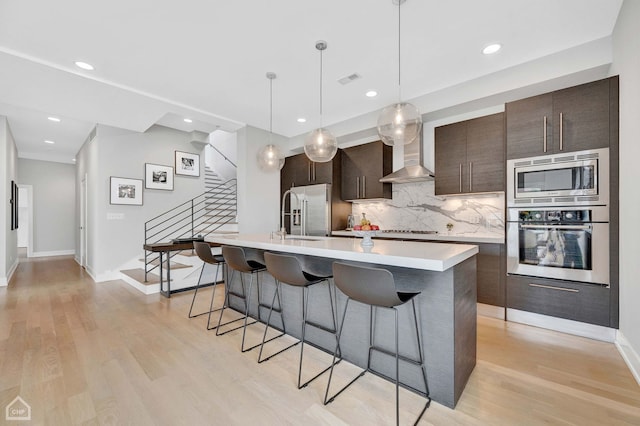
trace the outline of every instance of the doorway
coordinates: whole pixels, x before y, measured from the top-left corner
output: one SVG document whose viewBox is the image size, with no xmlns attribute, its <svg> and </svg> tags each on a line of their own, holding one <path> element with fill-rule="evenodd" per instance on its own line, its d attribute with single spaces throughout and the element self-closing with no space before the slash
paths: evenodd
<svg viewBox="0 0 640 426">
<path fill-rule="evenodd" d="M 17 243 L 19 249 L 26 249 L 27 257 L 33 257 L 33 185 L 28 185 L 18 184 L 19 193 L 18 198 L 18 217 L 19 219 L 17 235 L 18 242 Z"/>
<path fill-rule="evenodd" d="M 80 253 L 79 260 L 80 266 L 86 269 L 87 259 L 87 231 L 86 227 L 87 221 L 87 178 L 86 173 L 81 182 L 80 199 L 80 210 L 79 214 L 80 222 L 79 227 Z"/>
</svg>

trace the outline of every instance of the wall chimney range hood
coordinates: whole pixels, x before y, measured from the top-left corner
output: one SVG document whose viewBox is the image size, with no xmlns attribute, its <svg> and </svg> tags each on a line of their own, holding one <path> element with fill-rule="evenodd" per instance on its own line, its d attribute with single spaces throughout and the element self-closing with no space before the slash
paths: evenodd
<svg viewBox="0 0 640 426">
<path fill-rule="evenodd" d="M 413 142 L 404 146 L 404 167 L 380 179 L 379 181 L 385 183 L 407 183 L 433 180 L 435 177 L 434 173 L 428 169 L 424 167 L 423 163 L 422 146 L 422 134 Z"/>
</svg>

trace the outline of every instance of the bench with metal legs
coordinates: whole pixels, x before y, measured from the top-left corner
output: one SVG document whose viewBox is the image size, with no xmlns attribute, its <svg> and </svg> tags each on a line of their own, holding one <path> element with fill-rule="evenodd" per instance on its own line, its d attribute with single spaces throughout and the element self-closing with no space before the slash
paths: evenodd
<svg viewBox="0 0 640 426">
<path fill-rule="evenodd" d="M 325 405 L 331 402 L 340 394 L 368 371 L 395 382 L 396 416 L 396 424 L 399 424 L 399 364 L 400 360 L 419 366 L 424 382 L 424 391 L 410 388 L 414 391 L 426 397 L 427 401 L 415 422 L 416 425 L 431 403 L 422 346 L 415 305 L 415 298 L 419 293 L 405 293 L 397 292 L 392 273 L 385 269 L 358 266 L 335 262 L 333 265 L 334 283 L 347 297 L 342 317 L 338 331 L 338 341 L 334 355 L 334 361 L 338 354 L 340 338 L 343 330 L 349 302 L 353 300 L 370 306 L 369 337 L 369 348 L 366 368 L 355 378 L 333 395 L 329 397 L 333 368 L 332 364 L 324 399 Z M 411 301 L 418 351 L 418 359 L 413 359 L 399 354 L 398 331 L 398 307 Z M 374 340 L 375 330 L 374 313 L 379 308 L 390 309 L 394 311 L 395 325 L 395 352 L 376 346 Z M 378 352 L 395 357 L 395 378 L 389 377 L 376 371 L 371 368 L 371 355 L 374 350 Z"/>
<path fill-rule="evenodd" d="M 307 325 L 334 334 L 337 342 L 337 320 L 334 306 L 335 288 L 332 295 L 331 286 L 329 280 L 330 276 L 316 276 L 303 271 L 299 262 L 295 256 L 276 254 L 265 251 L 264 256 L 267 269 L 276 281 L 276 293 L 274 293 L 274 303 L 277 295 L 279 295 L 282 283 L 293 286 L 302 288 L 301 303 L 303 317 L 301 339 L 294 343 L 264 358 L 262 356 L 264 347 L 267 329 L 265 331 L 258 358 L 259 363 L 266 361 L 279 354 L 301 343 L 297 385 L 298 389 L 305 387 L 314 380 L 330 369 L 330 365 L 302 384 L 302 370 L 306 329 Z M 308 320 L 309 291 L 311 286 L 326 282 L 327 284 L 331 311 L 332 329 L 324 325 Z M 267 328 L 269 327 L 273 309 L 271 309 L 267 320 Z"/>
</svg>

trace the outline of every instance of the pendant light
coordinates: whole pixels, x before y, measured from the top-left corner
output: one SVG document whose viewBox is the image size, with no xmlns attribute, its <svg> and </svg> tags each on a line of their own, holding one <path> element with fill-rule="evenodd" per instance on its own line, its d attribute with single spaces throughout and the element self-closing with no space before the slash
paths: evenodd
<svg viewBox="0 0 640 426">
<path fill-rule="evenodd" d="M 378 133 L 383 143 L 390 146 L 397 145 L 406 145 L 418 138 L 422 127 L 422 118 L 418 109 L 414 105 L 401 101 L 401 57 L 400 53 L 401 41 L 401 18 L 400 7 L 407 0 L 392 0 L 393 3 L 398 5 L 398 102 L 390 105 L 383 109 L 378 119 L 377 127 Z"/>
<path fill-rule="evenodd" d="M 268 72 L 265 76 L 269 79 L 270 91 L 270 112 L 269 135 L 269 139 L 268 144 L 261 149 L 258 153 L 257 158 L 260 169 L 266 172 L 277 172 L 283 168 L 285 161 L 284 156 L 278 146 L 274 145 L 272 142 L 272 126 L 273 116 L 272 112 L 273 108 L 273 81 L 276 77 L 276 74 L 272 72 Z"/>
<path fill-rule="evenodd" d="M 314 130 L 305 138 L 304 151 L 306 155 L 311 161 L 318 162 L 327 162 L 333 159 L 337 151 L 337 142 L 335 137 L 326 129 L 322 128 L 322 53 L 327 47 L 327 42 L 321 40 L 316 42 L 315 48 L 320 51 L 320 127 Z"/>
</svg>

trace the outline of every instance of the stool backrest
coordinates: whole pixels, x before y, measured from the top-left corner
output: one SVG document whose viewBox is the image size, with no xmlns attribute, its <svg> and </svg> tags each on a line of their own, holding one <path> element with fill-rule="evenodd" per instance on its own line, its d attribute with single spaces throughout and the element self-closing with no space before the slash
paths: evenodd
<svg viewBox="0 0 640 426">
<path fill-rule="evenodd" d="M 264 252 L 264 258 L 268 272 L 278 281 L 292 285 L 304 286 L 310 283 L 303 273 L 301 266 L 297 258 L 293 256 L 276 254 L 268 252 Z"/>
<path fill-rule="evenodd" d="M 395 286 L 395 282 L 392 273 L 385 269 L 350 265 L 338 262 L 333 262 L 333 272 L 335 285 L 345 294 L 354 300 L 367 304 L 376 306 L 389 307 L 397 306 L 404 303 L 399 297 Z"/>
<path fill-rule="evenodd" d="M 208 243 L 193 241 L 195 251 L 198 257 L 203 261 L 210 264 L 215 264 L 219 263 L 212 253 L 211 248 Z"/>
<path fill-rule="evenodd" d="M 222 246 L 222 254 L 228 267 L 238 271 L 248 273 L 252 272 L 255 268 L 251 267 L 247 261 L 244 251 L 242 247 L 230 246 Z"/>
</svg>

